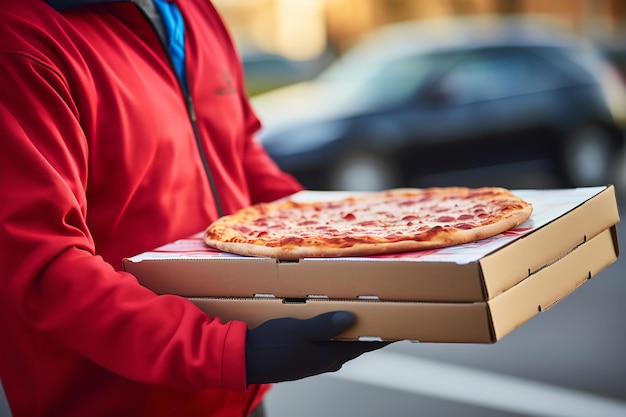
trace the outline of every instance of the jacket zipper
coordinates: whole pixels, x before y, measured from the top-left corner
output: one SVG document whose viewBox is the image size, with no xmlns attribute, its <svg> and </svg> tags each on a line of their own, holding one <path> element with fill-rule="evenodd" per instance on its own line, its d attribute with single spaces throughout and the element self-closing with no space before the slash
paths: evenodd
<svg viewBox="0 0 626 417">
<path fill-rule="evenodd" d="M 171 69 L 177 79 L 190 121 L 198 151 L 205 173 L 211 189 L 218 217 L 222 217 L 224 213 L 215 181 L 207 159 L 206 154 L 202 145 L 201 136 L 198 128 L 195 108 L 192 97 L 186 86 L 189 80 L 182 80 L 175 69 L 173 61 L 168 52 L 168 49 L 164 39 L 161 38 L 155 24 L 147 13 L 140 7 L 135 5 L 144 16 L 149 23 L 160 42 L 168 59 Z M 187 78 L 186 68 L 183 76 Z"/>
<path fill-rule="evenodd" d="M 216 184 L 205 153 L 204 148 L 203 148 L 199 131 L 197 124 L 196 112 L 191 94 L 184 90 L 181 80 L 177 78 L 181 86 L 181 90 L 185 91 L 186 105 L 193 131 L 197 147 L 214 199 L 218 217 L 222 217 L 224 214 Z"/>
</svg>

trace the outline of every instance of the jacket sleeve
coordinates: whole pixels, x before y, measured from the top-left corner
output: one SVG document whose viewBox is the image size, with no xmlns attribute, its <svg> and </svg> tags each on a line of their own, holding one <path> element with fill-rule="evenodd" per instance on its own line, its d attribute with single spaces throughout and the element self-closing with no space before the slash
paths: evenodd
<svg viewBox="0 0 626 417">
<path fill-rule="evenodd" d="M 187 300 L 174 296 L 158 296 L 138 284 L 133 276 L 116 270 L 97 255 L 87 224 L 89 209 L 86 195 L 89 161 L 89 146 L 80 126 L 80 118 L 71 98 L 66 80 L 55 70 L 26 56 L 2 54 L 0 59 L 3 75 L 0 79 L 0 135 L 3 150 L 0 154 L 0 250 L 0 303 L 32 331 L 41 332 L 65 348 L 125 377 L 143 382 L 182 388 L 217 387 L 245 391 L 245 324 L 240 322 L 223 323 L 208 317 Z"/>
<path fill-rule="evenodd" d="M 246 120 L 246 131 L 247 133 L 245 155 L 243 163 L 250 192 L 252 203 L 273 201 L 287 196 L 303 189 L 302 185 L 291 175 L 281 170 L 268 154 L 259 142 L 255 139 L 255 135 L 260 127 L 260 123 L 251 106 L 248 99 L 244 97 L 243 107 Z"/>
<path fill-rule="evenodd" d="M 303 188 L 291 175 L 281 171 L 274 161 L 271 159 L 261 144 L 252 137 L 248 142 L 245 161 L 246 175 L 250 189 L 252 203 L 273 201 L 287 196 L 303 189 Z"/>
</svg>

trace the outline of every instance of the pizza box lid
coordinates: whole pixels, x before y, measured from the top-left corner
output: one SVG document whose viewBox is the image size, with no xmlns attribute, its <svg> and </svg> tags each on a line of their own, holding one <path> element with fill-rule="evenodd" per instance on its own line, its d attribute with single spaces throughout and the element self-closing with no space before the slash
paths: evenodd
<svg viewBox="0 0 626 417">
<path fill-rule="evenodd" d="M 152 251 L 124 259 L 124 269 L 134 275 L 141 284 L 160 294 L 175 294 L 190 297 L 214 296 L 223 297 L 261 297 L 448 302 L 468 302 L 489 300 L 561 258 L 585 242 L 619 222 L 614 186 L 543 190 L 512 190 L 515 194 L 533 204 L 533 213 L 528 221 L 516 228 L 489 239 L 442 249 L 379 256 L 334 258 L 306 258 L 293 262 L 284 262 L 269 258 L 247 257 L 217 251 L 204 246 L 202 233 L 170 243 Z M 346 193 L 319 192 L 311 191 L 297 194 L 292 198 L 309 200 L 346 197 Z"/>
<path fill-rule="evenodd" d="M 460 303 L 442 302 L 438 303 L 398 301 L 259 298 L 193 297 L 189 299 L 209 315 L 227 321 L 235 319 L 245 321 L 252 328 L 269 319 L 281 317 L 308 318 L 328 311 L 345 310 L 354 312 L 357 317 L 357 323 L 335 339 L 342 340 L 410 340 L 422 342 L 455 343 L 494 343 L 542 312 L 546 311 L 617 259 L 618 251 L 616 229 L 612 227 L 580 245 L 558 260 L 533 273 L 519 284 L 488 301 Z"/>
</svg>

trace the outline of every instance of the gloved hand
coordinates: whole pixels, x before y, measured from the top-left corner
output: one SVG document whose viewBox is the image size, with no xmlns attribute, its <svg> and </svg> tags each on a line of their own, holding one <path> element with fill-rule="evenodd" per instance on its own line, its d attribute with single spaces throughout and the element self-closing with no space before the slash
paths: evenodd
<svg viewBox="0 0 626 417">
<path fill-rule="evenodd" d="M 345 311 L 327 312 L 306 320 L 289 318 L 272 319 L 247 332 L 246 347 L 247 384 L 268 383 L 295 380 L 314 375 L 339 370 L 344 363 L 359 356 L 364 353 L 382 348 L 391 342 L 331 341 L 331 339 L 350 327 L 356 320 L 353 313 Z"/>
</svg>

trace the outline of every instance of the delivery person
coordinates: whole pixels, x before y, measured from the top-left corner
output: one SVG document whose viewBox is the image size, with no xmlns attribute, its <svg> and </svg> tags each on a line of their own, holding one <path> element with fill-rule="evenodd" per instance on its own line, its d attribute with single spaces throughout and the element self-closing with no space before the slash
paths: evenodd
<svg viewBox="0 0 626 417">
<path fill-rule="evenodd" d="M 224 322 L 207 316 L 183 297 L 159 296 L 139 285 L 133 276 L 121 271 L 121 259 L 199 232 L 217 218 L 255 202 L 274 200 L 300 190 L 300 185 L 274 165 L 253 137 L 259 125 L 244 95 L 241 66 L 222 22 L 209 0 L 100 1 L 90 0 L 0 0 L 0 141 L 0 378 L 14 417 L 59 416 L 247 416 L 255 411 L 268 387 L 264 383 L 291 380 L 339 369 L 344 362 L 385 343 L 344 343 L 328 341 L 356 320 L 349 312 L 328 313 L 308 320 L 276 319 L 250 331 L 242 321 Z"/>
</svg>

